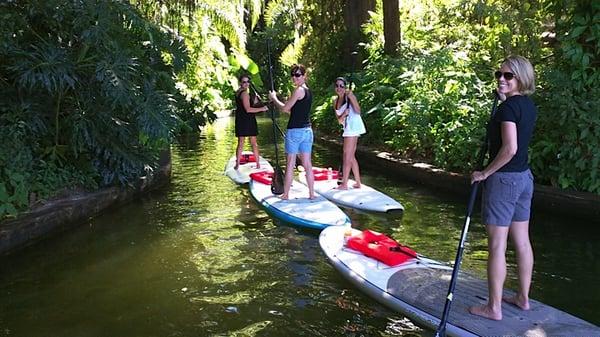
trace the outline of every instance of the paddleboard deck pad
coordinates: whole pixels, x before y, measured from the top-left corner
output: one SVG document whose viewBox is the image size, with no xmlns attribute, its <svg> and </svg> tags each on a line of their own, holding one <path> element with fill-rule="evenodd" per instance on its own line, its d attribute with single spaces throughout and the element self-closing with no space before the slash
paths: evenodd
<svg viewBox="0 0 600 337">
<path fill-rule="evenodd" d="M 238 184 L 247 184 L 250 180 L 250 174 L 255 172 L 266 171 L 273 171 L 272 167 L 268 161 L 262 157 L 259 158 L 260 168 L 256 169 L 256 160 L 252 152 L 244 151 L 242 154 L 240 164 L 237 170 L 234 169 L 236 161 L 235 155 L 230 158 L 226 165 L 224 173 L 232 180 Z"/>
<path fill-rule="evenodd" d="M 380 212 L 386 212 L 403 211 L 403 206 L 398 202 L 387 195 L 365 184 L 361 184 L 361 188 L 354 188 L 355 180 L 348 179 L 348 189 L 344 190 L 337 189 L 338 171 L 319 168 L 313 168 L 313 173 L 315 178 L 314 187 L 315 191 L 330 200 L 340 205 L 347 207 L 365 211 Z M 301 172 L 299 176 L 299 181 L 306 185 L 306 176 L 305 172 Z"/>
<path fill-rule="evenodd" d="M 350 225 L 350 220 L 346 214 L 337 206 L 325 198 L 317 194 L 315 199 L 308 199 L 309 193 L 308 189 L 305 185 L 293 180 L 289 193 L 289 200 L 284 200 L 271 192 L 271 185 L 251 179 L 249 186 L 252 197 L 272 216 L 287 223 L 300 227 L 320 230 L 329 226 L 341 226 L 345 227 Z M 258 176 L 265 175 L 259 173 Z"/>
<path fill-rule="evenodd" d="M 361 232 L 354 229 L 331 227 L 322 231 L 319 238 L 320 245 L 329 260 L 339 272 L 359 289 L 386 306 L 403 314 L 418 323 L 435 330 L 439 324 L 446 298 L 452 272 L 451 268 L 437 261 L 419 255 L 393 267 L 387 265 L 346 246 L 344 237 L 349 229 L 353 236 Z M 473 315 L 468 312 L 469 306 L 486 304 L 488 294 L 485 280 L 461 272 L 457 282 L 446 331 L 449 336 L 600 336 L 600 328 L 588 322 L 535 300 L 530 300 L 530 310 L 524 311 L 511 304 L 503 303 L 503 320 L 495 321 Z M 515 296 L 511 291 L 505 291 L 505 296 Z"/>
</svg>

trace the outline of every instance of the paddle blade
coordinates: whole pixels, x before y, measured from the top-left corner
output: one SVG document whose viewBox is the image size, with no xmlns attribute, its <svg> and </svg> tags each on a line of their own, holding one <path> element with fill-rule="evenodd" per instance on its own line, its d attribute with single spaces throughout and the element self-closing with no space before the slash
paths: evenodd
<svg viewBox="0 0 600 337">
<path fill-rule="evenodd" d="M 274 173 L 272 182 L 271 187 L 271 192 L 276 195 L 280 195 L 284 193 L 284 180 L 283 173 L 282 169 L 278 166 L 274 166 Z"/>
</svg>

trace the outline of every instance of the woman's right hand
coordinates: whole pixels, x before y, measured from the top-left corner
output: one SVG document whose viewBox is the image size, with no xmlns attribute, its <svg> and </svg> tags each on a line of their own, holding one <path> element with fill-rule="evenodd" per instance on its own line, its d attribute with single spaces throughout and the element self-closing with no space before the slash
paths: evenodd
<svg viewBox="0 0 600 337">
<path fill-rule="evenodd" d="M 274 91 L 269 91 L 268 98 L 269 96 L 270 101 L 274 101 L 276 98 L 276 92 Z"/>
<path fill-rule="evenodd" d="M 487 178 L 486 174 L 482 171 L 473 171 L 471 175 L 471 184 L 482 181 L 487 179 Z"/>
</svg>

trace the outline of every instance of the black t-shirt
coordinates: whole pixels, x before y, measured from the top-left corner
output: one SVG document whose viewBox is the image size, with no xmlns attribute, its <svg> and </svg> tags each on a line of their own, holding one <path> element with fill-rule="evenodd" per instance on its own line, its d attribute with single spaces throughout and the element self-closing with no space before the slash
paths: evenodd
<svg viewBox="0 0 600 337">
<path fill-rule="evenodd" d="M 528 162 L 528 148 L 532 137 L 536 119 L 537 109 L 531 99 L 527 96 L 517 95 L 508 98 L 499 106 L 497 112 L 488 125 L 490 145 L 490 162 L 494 159 L 498 153 L 502 145 L 501 132 L 501 122 L 515 122 L 517 130 L 517 142 L 518 148 L 516 153 L 512 159 L 497 171 L 504 172 L 522 172 L 529 169 Z"/>
<path fill-rule="evenodd" d="M 287 129 L 300 128 L 310 127 L 310 113 L 312 102 L 312 94 L 308 88 L 304 88 L 305 93 L 304 97 L 300 100 L 296 101 L 294 105 L 291 108 L 290 118 L 287 125 Z"/>
</svg>

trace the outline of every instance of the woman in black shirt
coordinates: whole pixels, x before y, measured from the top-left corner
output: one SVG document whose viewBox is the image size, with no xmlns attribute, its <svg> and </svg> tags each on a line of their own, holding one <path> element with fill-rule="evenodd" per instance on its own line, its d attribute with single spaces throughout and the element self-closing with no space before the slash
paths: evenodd
<svg viewBox="0 0 600 337">
<path fill-rule="evenodd" d="M 310 113 L 312 102 L 312 94 L 306 84 L 306 71 L 304 66 L 300 64 L 292 65 L 291 74 L 295 88 L 290 98 L 284 103 L 277 98 L 276 92 L 272 91 L 269 94 L 270 100 L 282 111 L 290 113 L 290 117 L 288 122 L 285 143 L 285 148 L 287 157 L 285 174 L 284 189 L 281 199 L 289 199 L 289 191 L 292 183 L 295 165 L 297 155 L 300 155 L 302 163 L 305 169 L 307 184 L 309 191 L 309 199 L 315 199 L 314 188 L 314 180 L 311 157 L 313 140 L 313 133 L 310 122 Z"/>
<path fill-rule="evenodd" d="M 535 78 L 532 65 L 528 60 L 520 56 L 511 56 L 506 59 L 495 74 L 498 84 L 497 92 L 503 102 L 491 120 L 488 128 L 490 144 L 490 163 L 481 171 L 474 171 L 471 176 L 471 182 L 483 181 L 482 204 L 482 216 L 488 235 L 488 283 L 489 297 L 486 305 L 474 306 L 469 309 L 472 314 L 495 320 L 502 320 L 501 304 L 503 300 L 523 310 L 529 310 L 529 292 L 532 276 L 534 258 L 529 236 L 529 225 L 531 201 L 533 193 L 533 177 L 528 165 L 528 149 L 535 125 L 537 110 L 531 99 L 527 96 L 535 91 Z M 518 293 L 513 297 L 502 299 L 503 286 L 506 276 L 506 260 L 505 255 L 508 236 L 512 238 L 515 248 L 518 268 L 519 284 Z"/>
</svg>

